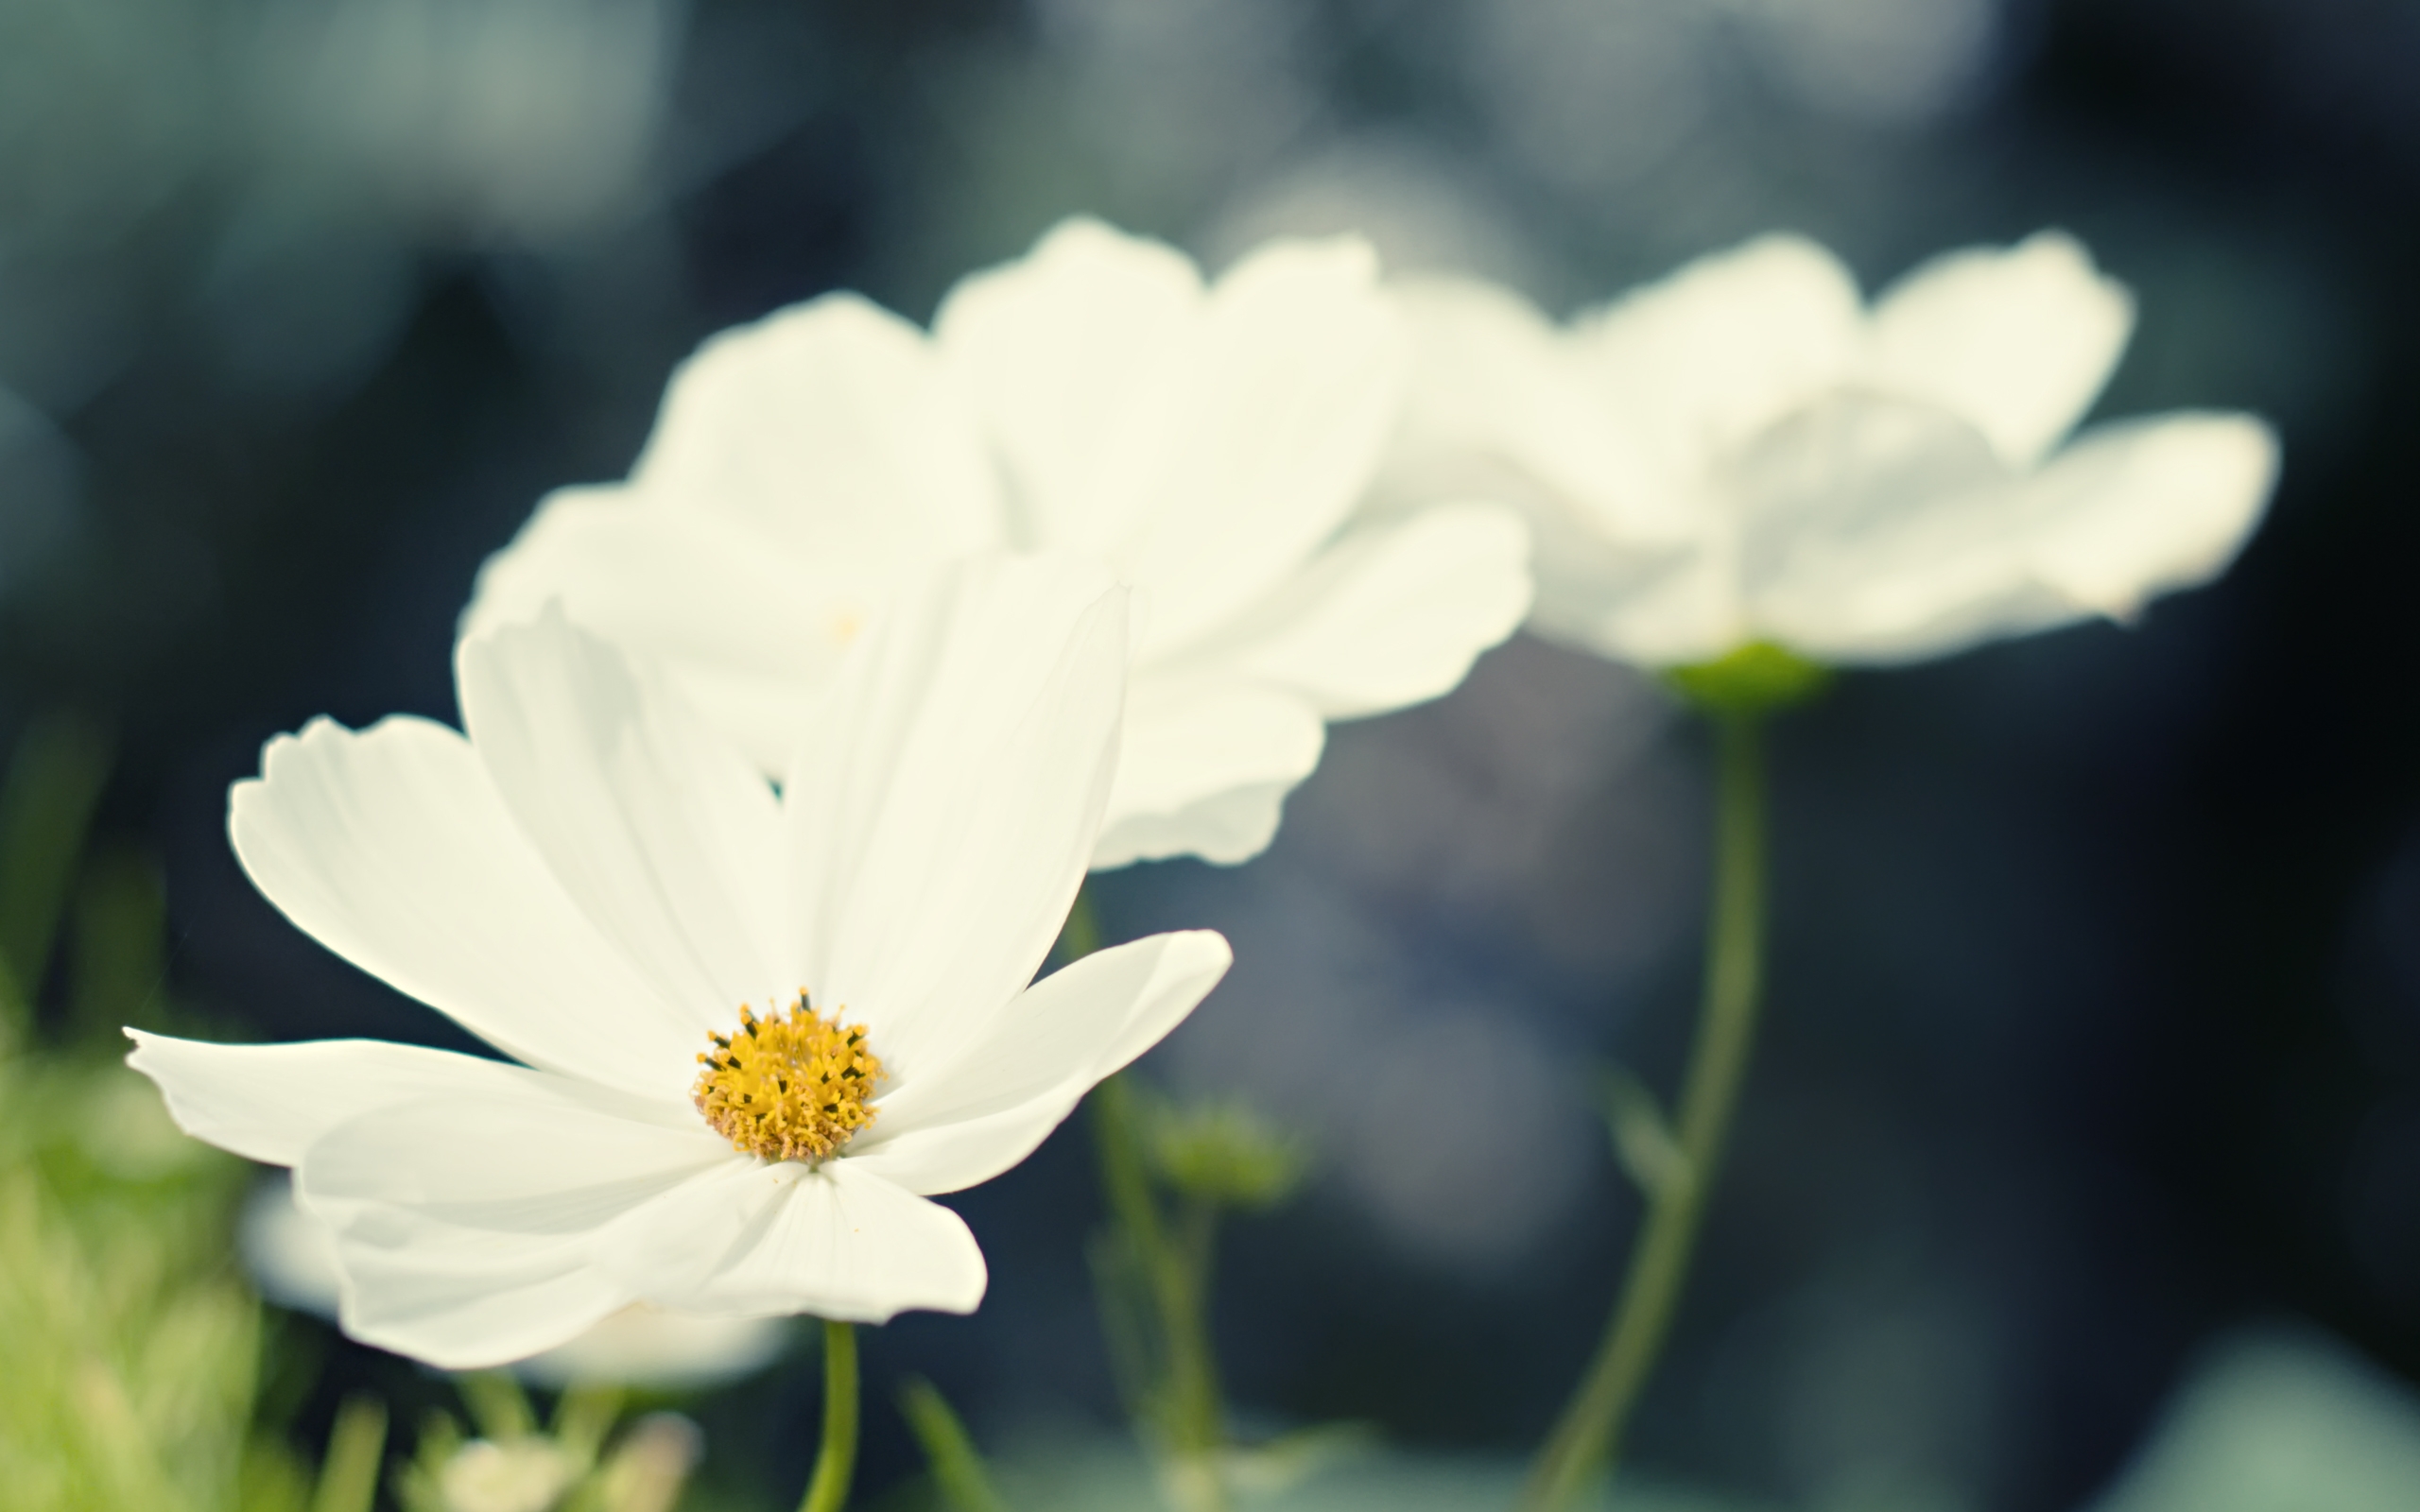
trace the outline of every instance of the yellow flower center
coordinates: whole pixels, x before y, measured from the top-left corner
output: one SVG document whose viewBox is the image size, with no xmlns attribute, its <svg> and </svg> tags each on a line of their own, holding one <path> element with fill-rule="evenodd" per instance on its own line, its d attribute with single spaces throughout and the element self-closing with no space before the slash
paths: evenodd
<svg viewBox="0 0 2420 1512">
<path fill-rule="evenodd" d="M 713 1048 L 698 1057 L 704 1069 L 693 1086 L 693 1102 L 710 1126 L 730 1140 L 736 1150 L 770 1160 L 815 1161 L 830 1155 L 877 1116 L 870 1103 L 882 1074 L 881 1060 L 866 1047 L 866 1028 L 817 1014 L 804 992 L 784 1016 L 757 1019 L 747 1005 L 740 1006 L 740 1028 L 730 1035 L 712 1035 Z"/>
</svg>

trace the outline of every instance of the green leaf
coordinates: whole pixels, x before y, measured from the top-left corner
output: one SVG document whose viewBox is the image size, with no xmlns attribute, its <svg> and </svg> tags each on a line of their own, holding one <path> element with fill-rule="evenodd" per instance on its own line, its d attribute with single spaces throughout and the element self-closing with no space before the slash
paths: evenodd
<svg viewBox="0 0 2420 1512">
<path fill-rule="evenodd" d="M 1601 1090 L 1602 1106 L 1618 1161 L 1645 1194 L 1651 1197 L 1665 1195 L 1694 1178 L 1690 1163 L 1653 1092 L 1625 1069 L 1615 1065 L 1603 1073 Z"/>
<path fill-rule="evenodd" d="M 994 1486 L 986 1465 L 963 1423 L 941 1393 L 928 1380 L 919 1376 L 908 1378 L 899 1394 L 899 1406 L 924 1451 L 929 1470 L 945 1504 L 954 1512 L 1006 1512 L 1006 1504 Z"/>
</svg>

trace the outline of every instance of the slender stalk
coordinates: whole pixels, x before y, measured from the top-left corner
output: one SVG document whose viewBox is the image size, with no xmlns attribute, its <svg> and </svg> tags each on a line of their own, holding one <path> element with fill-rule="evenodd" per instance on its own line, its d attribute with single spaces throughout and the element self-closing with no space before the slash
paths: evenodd
<svg viewBox="0 0 2420 1512">
<path fill-rule="evenodd" d="M 347 1400 L 340 1408 L 328 1444 L 311 1503 L 311 1512 L 371 1512 L 377 1492 L 381 1459 L 387 1438 L 388 1414 L 384 1403 L 373 1398 L 356 1396 Z"/>
<path fill-rule="evenodd" d="M 1676 1122 L 1677 1170 L 1647 1185 L 1647 1210 L 1620 1295 L 1586 1375 L 1533 1464 L 1522 1502 L 1534 1512 L 1556 1512 L 1569 1505 L 1596 1474 L 1610 1470 L 1617 1459 L 1624 1428 L 1668 1332 L 1753 1044 L 1761 982 L 1765 902 L 1766 799 L 1760 715 L 1735 708 L 1711 712 L 1717 741 L 1716 845 L 1703 1006 Z"/>
<path fill-rule="evenodd" d="M 1208 1332 L 1201 1275 L 1165 1219 L 1146 1168 L 1132 1087 L 1122 1074 L 1099 1083 L 1089 1099 L 1104 1183 L 1114 1218 L 1132 1246 L 1159 1316 L 1167 1372 L 1164 1431 L 1178 1460 L 1192 1462 L 1185 1477 L 1187 1503 L 1198 1511 L 1224 1507 L 1224 1497 L 1206 1463 L 1223 1441 L 1220 1394 Z"/>
<path fill-rule="evenodd" d="M 825 1397 L 821 1442 L 812 1477 L 799 1512 L 840 1512 L 847 1501 L 854 1471 L 859 1430 L 859 1377 L 856 1341 L 853 1324 L 828 1320 L 824 1322 Z"/>
<path fill-rule="evenodd" d="M 900 1407 L 925 1452 L 928 1468 L 943 1504 L 953 1512 L 1008 1512 L 1007 1504 L 994 1486 L 979 1452 L 963 1423 L 936 1386 L 921 1376 L 908 1379 L 900 1394 Z"/>
</svg>

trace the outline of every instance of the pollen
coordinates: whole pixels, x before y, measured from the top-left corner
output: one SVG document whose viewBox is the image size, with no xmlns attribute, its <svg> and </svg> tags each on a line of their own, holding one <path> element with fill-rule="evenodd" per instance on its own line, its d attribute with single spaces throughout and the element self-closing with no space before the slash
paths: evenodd
<svg viewBox="0 0 2420 1512">
<path fill-rule="evenodd" d="M 711 1127 L 730 1140 L 736 1150 L 770 1160 L 815 1162 L 830 1156 L 877 1116 L 871 1103 L 882 1075 L 881 1060 L 867 1048 L 867 1027 L 818 1014 L 803 991 L 785 1014 L 759 1019 L 743 1004 L 738 1030 L 711 1036 L 712 1047 L 698 1057 L 703 1067 L 693 1087 L 693 1102 Z"/>
</svg>

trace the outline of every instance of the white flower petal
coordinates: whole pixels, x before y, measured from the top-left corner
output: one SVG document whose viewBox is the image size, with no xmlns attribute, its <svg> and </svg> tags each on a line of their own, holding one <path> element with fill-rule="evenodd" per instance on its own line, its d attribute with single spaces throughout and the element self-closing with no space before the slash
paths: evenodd
<svg viewBox="0 0 2420 1512">
<path fill-rule="evenodd" d="M 627 1288 L 590 1267 L 587 1254 L 600 1229 L 705 1170 L 744 1162 L 692 1116 L 650 1122 L 642 1107 L 576 1107 L 522 1088 L 392 1106 L 337 1124 L 306 1147 L 296 1169 L 296 1197 L 307 1215 L 334 1230 L 343 1280 L 339 1318 L 353 1336 L 454 1369 L 497 1364 L 559 1345 L 634 1297 Z"/>
<path fill-rule="evenodd" d="M 1966 418 L 1989 437 L 2003 460 L 2019 469 L 2031 466 L 2080 420 L 2098 395 L 2127 343 L 2135 316 L 2132 299 L 2122 285 L 2098 272 L 2082 246 L 2063 233 L 2045 231 L 2010 249 L 1962 249 L 1931 261 L 1906 276 L 1878 301 L 1872 316 L 1871 339 L 1876 377 L 1890 391 L 1937 404 Z"/>
<path fill-rule="evenodd" d="M 1801 237 L 1773 234 L 1704 258 L 1573 322 L 1569 338 L 1581 371 L 1599 388 L 1610 423 L 1627 424 L 1657 462 L 1656 473 L 1678 481 L 1689 478 L 1707 451 L 1743 440 L 1846 376 L 1859 354 L 1864 317 L 1854 281 L 1828 250 Z"/>
<path fill-rule="evenodd" d="M 1250 256 L 1205 294 L 1190 263 L 1167 247 L 1080 219 L 1058 227 L 1025 260 L 964 281 L 936 318 L 936 340 L 977 395 L 1015 482 L 1024 541 L 1105 555 L 1154 596 L 1145 652 L 1184 643 L 1267 591 L 1340 525 L 1372 475 L 1399 404 L 1409 355 L 1399 319 L 1377 286 L 1374 258 L 1360 242 L 1278 242 Z"/>
<path fill-rule="evenodd" d="M 587 1234 L 706 1169 L 740 1159 L 728 1143 L 685 1108 L 650 1118 L 641 1108 L 581 1105 L 544 1090 L 489 1088 L 473 1099 L 458 1096 L 387 1106 L 335 1125 L 305 1148 L 296 1167 L 297 1194 L 303 1207 L 350 1239 L 385 1225 L 397 1211 L 467 1232 L 544 1235 Z"/>
<path fill-rule="evenodd" d="M 957 1214 L 861 1170 L 843 1158 L 821 1165 L 735 1163 L 705 1174 L 628 1216 L 600 1236 L 593 1250 L 596 1264 L 656 1305 L 700 1313 L 752 1314 L 804 1313 L 834 1320 L 878 1324 L 909 1308 L 965 1314 L 979 1304 L 988 1277 L 979 1248 Z"/>
<path fill-rule="evenodd" d="M 1143 654 L 1183 645 L 1265 596 L 1339 528 L 1370 483 L 1396 419 L 1409 373 L 1409 344 L 1395 310 L 1378 287 L 1375 255 L 1357 240 L 1274 243 L 1249 256 L 1216 284 L 1183 377 L 1163 398 L 1179 417 L 1167 424 L 1172 439 L 1145 484 L 1152 507 L 1141 529 L 1117 544 L 1113 558 L 1152 598 Z"/>
<path fill-rule="evenodd" d="M 809 691 L 829 680 L 845 647 L 878 608 L 884 585 L 874 574 L 853 573 L 831 559 L 792 559 L 774 538 L 731 513 L 644 507 L 633 490 L 616 488 L 562 490 L 546 498 L 514 541 L 484 565 L 461 631 L 467 639 L 535 617 L 558 600 L 574 622 L 625 646 L 641 647 L 669 672 L 709 720 L 737 741 L 762 771 L 777 773 L 803 729 Z"/>
<path fill-rule="evenodd" d="M 1511 510 L 1486 506 L 1451 506 L 1426 510 L 1405 521 L 1351 531 L 1227 632 L 1185 653 L 1184 665 L 1217 664 L 1302 694 L 1329 720 L 1395 710 L 1441 696 L 1460 684 L 1476 657 L 1514 631 L 1530 604 L 1528 529 Z"/>
<path fill-rule="evenodd" d="M 429 1246 L 409 1241 L 373 1246 L 340 1237 L 337 1252 L 347 1279 L 337 1314 L 346 1334 L 444 1369 L 481 1369 L 508 1364 L 564 1344 L 632 1301 L 631 1293 L 613 1278 L 582 1263 L 577 1245 L 502 1234 L 479 1234 L 445 1252 L 447 1263 L 431 1263 Z"/>
<path fill-rule="evenodd" d="M 1299 694 L 1230 676 L 1172 671 L 1139 676 L 1130 692 L 1118 776 L 1092 865 L 1098 869 L 1140 860 L 1193 853 L 1217 864 L 1234 864 L 1258 853 L 1273 836 L 1282 798 L 1316 767 L 1324 743 L 1324 725 L 1309 700 Z"/>
<path fill-rule="evenodd" d="M 292 1166 L 310 1144 L 340 1123 L 387 1107 L 436 1098 L 474 1099 L 492 1094 L 540 1098 L 563 1107 L 589 1106 L 609 1095 L 576 1081 L 472 1056 L 385 1041 L 354 1040 L 259 1045 L 213 1044 L 130 1029 L 130 1065 L 158 1084 L 171 1115 L 183 1131 L 216 1146 L 264 1163 Z"/>
<path fill-rule="evenodd" d="M 2036 555 L 2045 577 L 2078 601 L 2112 617 L 2130 618 L 2153 595 L 2210 581 L 2232 561 L 2262 516 L 2275 481 L 2280 455 L 2274 432 L 2254 416 L 2177 412 L 2100 427 L 2079 438 L 2026 485 L 2026 508 L 2055 524 Z"/>
<path fill-rule="evenodd" d="M 689 1014 L 697 1033 L 731 1025 L 742 1002 L 773 1006 L 802 987 L 782 961 L 786 897 L 777 802 L 767 781 L 660 679 L 648 675 L 615 648 L 552 614 L 461 644 L 457 679 L 471 740 L 514 818 L 565 891 L 638 972 Z"/>
<path fill-rule="evenodd" d="M 796 883 L 795 956 L 821 1008 L 868 1024 L 890 1074 L 909 1077 L 923 1059 L 962 1034 L 969 1016 L 994 1013 L 1028 981 L 1048 951 L 1080 882 L 1110 785 L 1128 657 L 1126 597 L 1098 566 L 1068 558 L 967 561 L 898 602 L 854 653 L 784 786 Z"/>
<path fill-rule="evenodd" d="M 1619 537 L 1634 549 L 1685 542 L 1703 529 L 1688 469 L 1674 476 L 1669 456 L 1619 408 L 1609 409 L 1579 341 L 1566 341 L 1533 307 L 1509 292 L 1476 280 L 1408 280 L 1395 287 L 1417 351 L 1414 380 L 1378 486 L 1382 511 L 1452 499 L 1491 499 L 1518 507 L 1551 536 Z M 1556 559 L 1541 553 L 1540 565 L 1551 568 Z"/>
<path fill-rule="evenodd" d="M 1198 273 L 1185 256 L 1157 241 L 1125 235 L 1091 218 L 1077 217 L 1059 224 L 1026 257 L 961 280 L 944 300 L 934 321 L 934 340 L 985 415 L 1014 490 L 1018 545 L 1056 544 L 1105 556 L 1131 535 L 1135 519 L 1151 505 L 1154 474 L 1184 417 L 1165 402 L 1165 391 L 1179 382 L 1207 300 Z"/>
<path fill-rule="evenodd" d="M 1219 981 L 1233 959 L 1225 939 L 1213 932 L 1159 935 L 1095 953 L 1035 984 L 949 1060 L 880 1098 L 876 1124 L 851 1143 L 842 1160 L 916 1193 L 933 1195 L 982 1183 L 1023 1160 L 1068 1115 L 1093 1085 L 1133 1060 L 1177 1025 Z"/>
<path fill-rule="evenodd" d="M 2231 560 L 2262 513 L 2277 465 L 2273 436 L 2250 417 L 2187 414 L 2108 426 L 2087 435 L 2030 479 L 1945 500 L 1902 540 L 1876 541 L 1857 580 L 1825 596 L 1809 592 L 1789 629 L 1792 642 L 1832 661 L 1893 662 L 1946 655 L 1980 642 L 2026 633 L 2096 615 L 2127 618 L 2156 593 L 2206 581 Z"/>
<path fill-rule="evenodd" d="M 236 783 L 230 795 L 230 837 L 248 875 L 279 910 L 323 945 L 522 1060 L 630 1089 L 673 1097 L 695 1035 L 677 1007 L 623 967 L 616 953 L 571 902 L 517 829 L 471 747 L 458 733 L 427 721 L 396 717 L 356 733 L 321 720 L 267 746 L 261 779 Z"/>
<path fill-rule="evenodd" d="M 802 563 L 829 570 L 842 563 L 868 580 L 891 579 L 930 561 L 1002 543 L 1001 502 L 978 425 L 922 331 L 855 295 L 838 294 L 796 306 L 711 338 L 674 373 L 653 434 L 632 471 L 631 488 L 651 507 L 691 516 L 716 512 L 749 522 Z"/>
<path fill-rule="evenodd" d="M 1943 543 L 1962 529 L 1969 500 L 2004 487 L 2012 478 L 1984 436 L 1962 417 L 1937 406 L 1845 389 L 1795 411 L 1731 457 L 1724 476 L 1739 516 L 1738 571 L 1754 619 L 1797 627 L 1878 571 L 1936 558 Z"/>
</svg>

